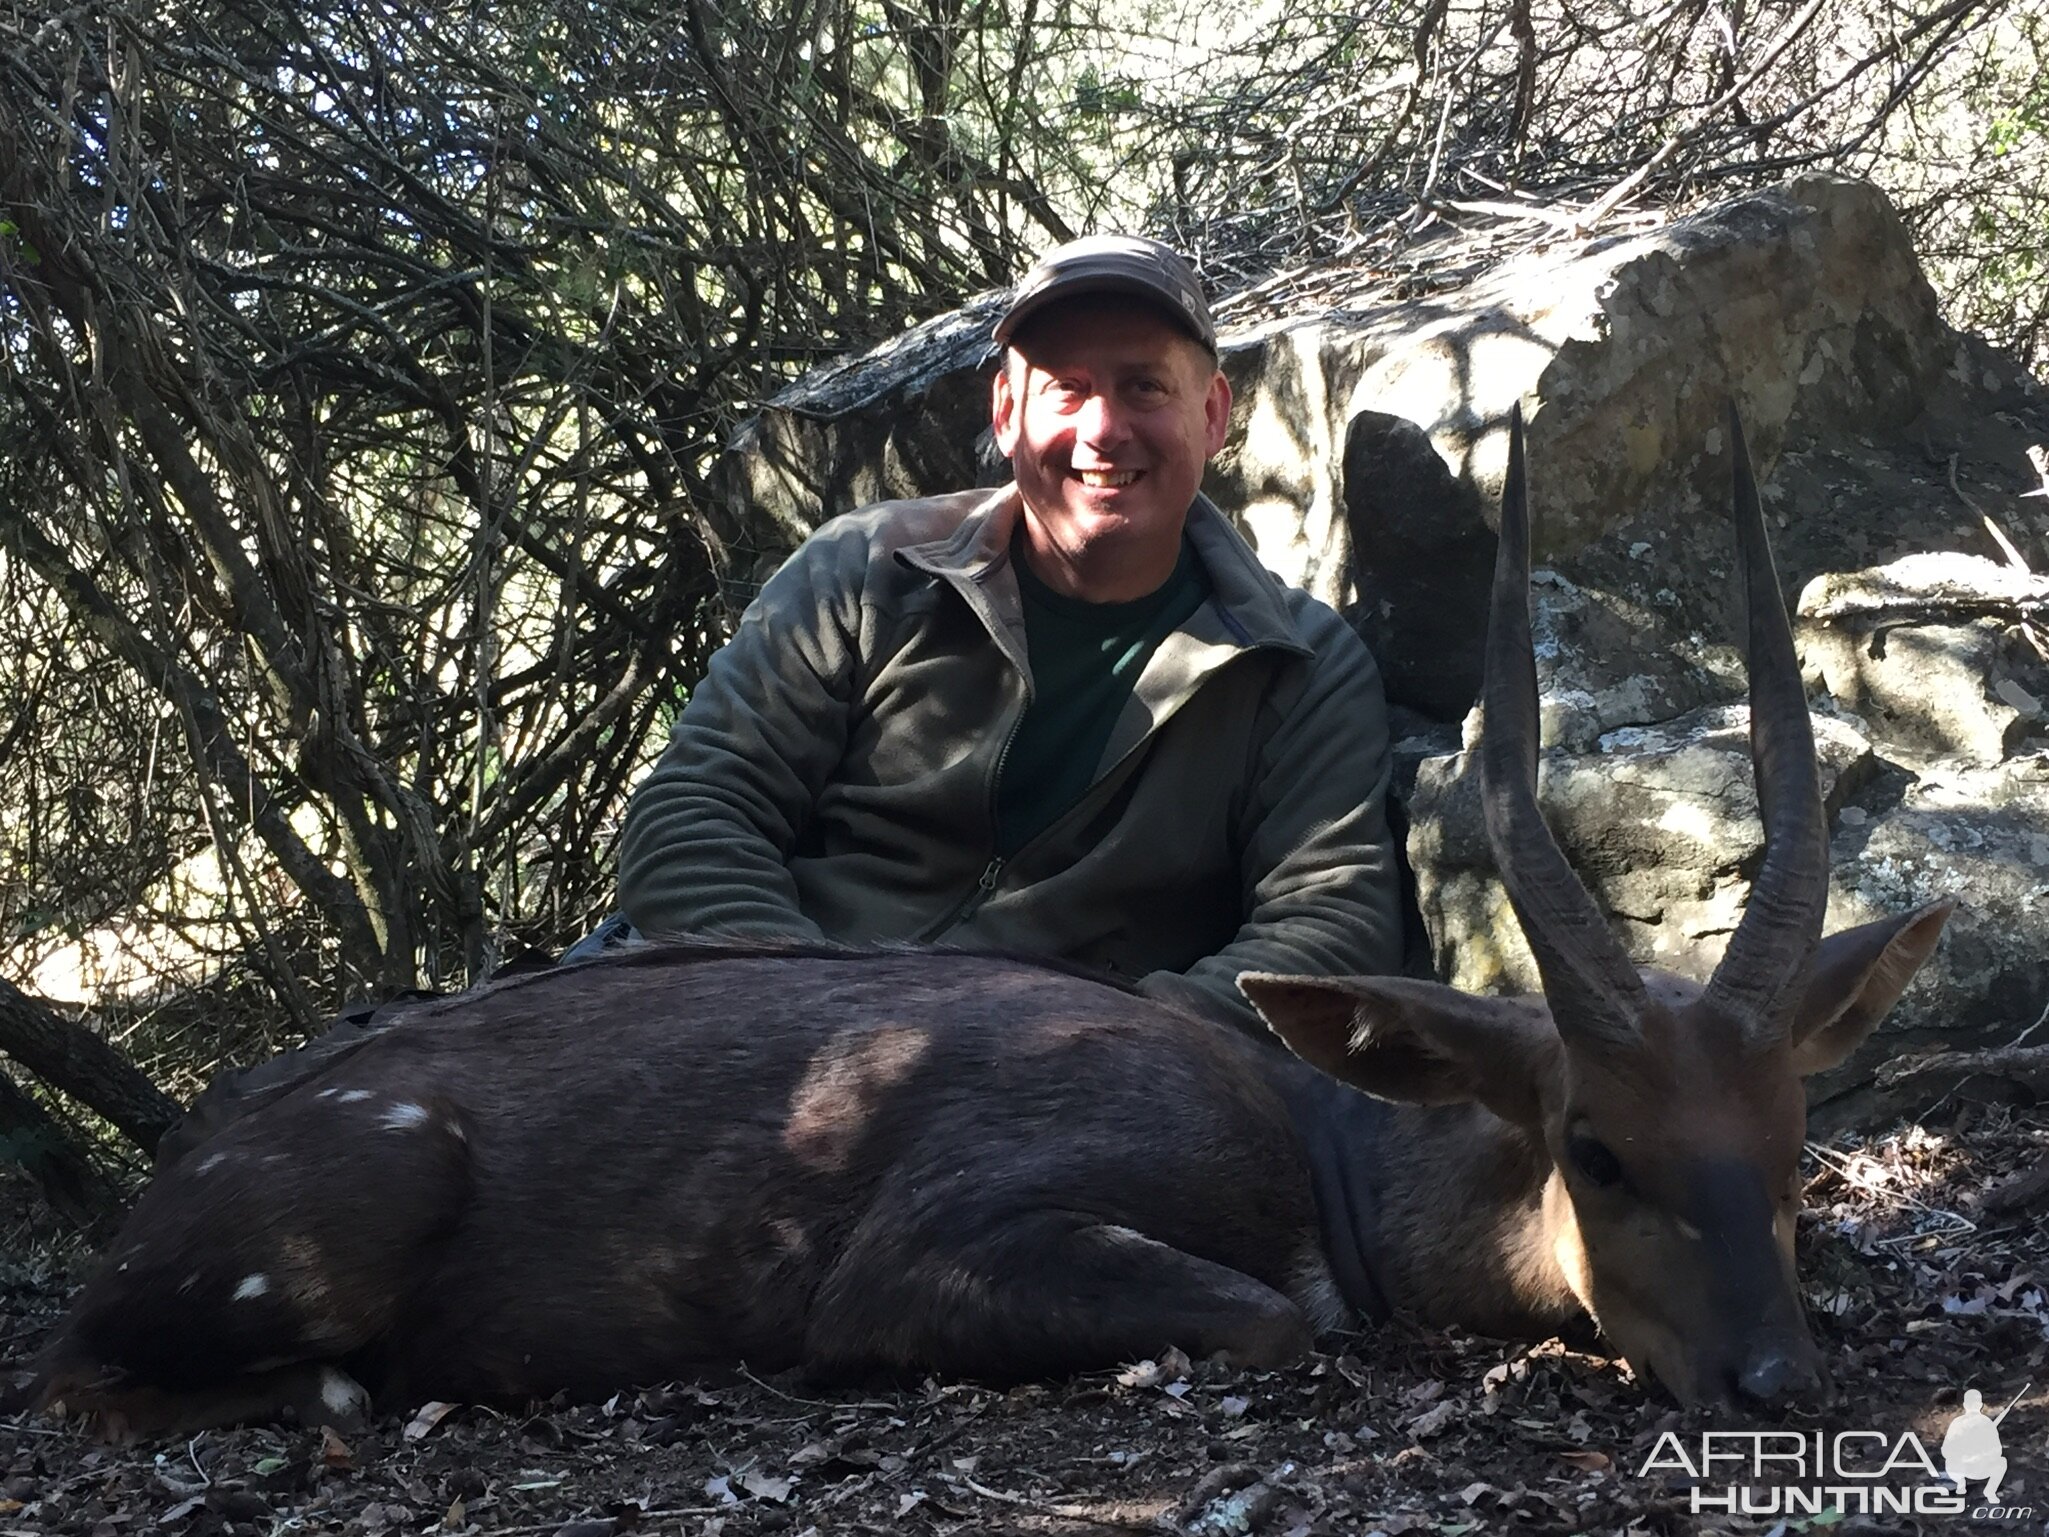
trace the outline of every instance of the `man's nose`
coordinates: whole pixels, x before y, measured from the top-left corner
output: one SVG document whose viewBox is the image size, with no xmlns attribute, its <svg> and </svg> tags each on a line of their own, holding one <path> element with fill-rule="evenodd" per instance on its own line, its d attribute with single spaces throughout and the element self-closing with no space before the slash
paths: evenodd
<svg viewBox="0 0 2049 1537">
<path fill-rule="evenodd" d="M 1129 437 L 1129 427 L 1125 412 L 1113 396 L 1107 393 L 1094 393 L 1082 405 L 1077 422 L 1077 433 L 1083 441 L 1098 447 L 1120 443 Z"/>
</svg>

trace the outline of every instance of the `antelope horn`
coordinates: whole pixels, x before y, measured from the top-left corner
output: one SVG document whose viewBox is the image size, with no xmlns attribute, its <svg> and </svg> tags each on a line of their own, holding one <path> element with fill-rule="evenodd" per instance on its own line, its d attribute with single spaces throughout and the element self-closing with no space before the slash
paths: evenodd
<svg viewBox="0 0 2049 1537">
<path fill-rule="evenodd" d="M 1779 1038 L 1788 1027 L 1798 985 L 1818 942 L 1826 905 L 1828 870 L 1826 831 L 1811 723 L 1784 599 L 1768 545 L 1759 496 L 1740 420 L 1732 401 L 1728 413 L 1733 465 L 1733 499 L 1746 635 L 1746 662 L 1750 694 L 1750 738 L 1757 798 L 1765 837 L 1765 855 L 1743 916 L 1707 988 L 1706 999 L 1760 1040 Z"/>
<path fill-rule="evenodd" d="M 1554 1019 L 1567 1042 L 1627 1044 L 1636 1041 L 1644 997 L 1642 981 L 1552 837 L 1539 809 L 1537 794 L 1539 727 L 1537 683 L 1529 614 L 1530 537 L 1522 417 L 1519 403 L 1510 416 L 1510 454 L 1501 507 L 1500 532 L 1486 652 L 1480 754 L 1483 810 L 1497 868 L 1540 971 Z"/>
</svg>

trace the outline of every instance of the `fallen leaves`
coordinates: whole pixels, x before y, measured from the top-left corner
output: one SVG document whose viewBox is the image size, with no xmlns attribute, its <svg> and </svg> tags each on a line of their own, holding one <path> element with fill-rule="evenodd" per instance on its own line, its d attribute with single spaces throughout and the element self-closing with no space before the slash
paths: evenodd
<svg viewBox="0 0 2049 1537">
<path fill-rule="evenodd" d="M 1408 1422 L 1406 1427 L 1410 1435 L 1418 1440 L 1426 1440 L 1444 1433 L 1460 1415 L 1459 1405 L 1449 1399 L 1437 1403 Z"/>
<path fill-rule="evenodd" d="M 418 1410 L 405 1426 L 402 1435 L 406 1441 L 417 1442 L 432 1433 L 457 1406 L 451 1402 L 429 1401 Z"/>
<path fill-rule="evenodd" d="M 284 1530 L 347 1532 L 352 1537 L 621 1537 L 636 1529 L 665 1537 L 837 1537 L 840 1532 L 965 1537 L 996 1531 L 1162 1530 L 1200 1537 L 1603 1532 L 1700 1529 L 1662 1483 L 1633 1477 L 1658 1432 L 1686 1418 L 1635 1388 L 1614 1365 L 1552 1342 L 1530 1347 L 1394 1325 L 1291 1371 L 1249 1374 L 1166 1351 L 1114 1373 L 1003 1392 L 948 1382 L 904 1392 L 839 1394 L 777 1381 L 686 1384 L 509 1414 L 432 1405 L 341 1438 L 318 1430 L 221 1432 L 139 1453 L 111 1451 L 50 1427 L 0 1454 L 0 1537 L 217 1537 Z M 2049 1116 L 2035 1122 L 1984 1121 L 1971 1138 L 1930 1136 L 1864 1144 L 1857 1183 L 1831 1172 L 1803 1232 L 1803 1270 L 1820 1294 L 1851 1299 L 1840 1315 L 1817 1309 L 1816 1330 L 1860 1412 L 1943 1421 L 1938 1393 L 1979 1378 L 1995 1360 L 2017 1390 L 2030 1374 L 2049 1378 L 2049 1240 L 2034 1225 L 1965 1231 L 1944 1214 L 1983 1211 L 1964 1196 L 1993 1185 L 1988 1146 L 2010 1167 L 2032 1167 L 2049 1149 Z M 2049 1400 L 2025 1399 L 2008 1423 L 2036 1445 L 2049 1423 Z"/>
<path fill-rule="evenodd" d="M 353 1450 L 334 1429 L 322 1426 L 320 1432 L 320 1460 L 323 1467 L 332 1472 L 345 1473 L 357 1470 Z"/>
<path fill-rule="evenodd" d="M 713 1476 L 704 1482 L 703 1489 L 706 1496 L 721 1504 L 732 1505 L 740 1503 L 742 1495 L 779 1504 L 789 1501 L 796 1486 L 796 1479 L 778 1477 L 752 1467 L 742 1470 Z"/>
<path fill-rule="evenodd" d="M 795 1483 L 794 1479 L 777 1477 L 753 1470 L 740 1474 L 737 1480 L 741 1488 L 754 1497 L 782 1504 L 790 1499 Z"/>
</svg>

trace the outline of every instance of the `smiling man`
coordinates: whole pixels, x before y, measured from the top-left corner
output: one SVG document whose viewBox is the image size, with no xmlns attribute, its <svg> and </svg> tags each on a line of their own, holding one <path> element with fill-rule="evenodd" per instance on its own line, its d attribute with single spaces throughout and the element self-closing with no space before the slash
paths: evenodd
<svg viewBox="0 0 2049 1537">
<path fill-rule="evenodd" d="M 1013 485 L 868 507 L 827 521 L 770 580 L 691 697 L 665 754 L 632 800 L 620 849 L 623 922 L 600 934 L 788 936 L 990 945 L 1120 973 L 1150 996 L 1265 1034 L 1234 982 L 1240 970 L 1349 975 L 1395 969 L 1400 947 L 1396 868 L 1384 811 L 1390 764 L 1380 678 L 1362 642 L 1329 608 L 1271 576 L 1198 487 L 1228 428 L 1232 391 L 1219 368 L 1214 324 L 1195 274 L 1170 247 L 1131 236 L 1093 236 L 1058 248 L 1022 279 L 994 334 L 1003 351 L 992 387 L 992 432 L 1013 466 Z"/>
<path fill-rule="evenodd" d="M 1183 549 L 1185 523 L 1207 460 L 1223 445 L 1232 392 L 1210 353 L 1154 310 L 1121 297 L 1088 295 L 1004 321 L 997 331 L 1007 350 L 994 385 L 993 420 L 997 444 L 1011 461 L 1023 512 L 1021 524 L 1027 567 L 1062 595 L 1094 603 L 1130 602 L 1154 593 L 1168 581 Z"/>
</svg>

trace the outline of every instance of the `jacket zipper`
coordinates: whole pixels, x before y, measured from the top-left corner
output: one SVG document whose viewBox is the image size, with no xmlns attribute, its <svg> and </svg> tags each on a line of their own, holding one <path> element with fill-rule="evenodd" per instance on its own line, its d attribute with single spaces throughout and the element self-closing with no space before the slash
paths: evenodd
<svg viewBox="0 0 2049 1537">
<path fill-rule="evenodd" d="M 922 932 L 919 942 L 932 943 L 971 918 L 993 894 L 1008 861 L 1004 855 L 994 854 L 981 873 L 975 885 L 948 915 Z M 992 830 L 996 820 L 996 796 L 1004 768 L 1031 701 L 1028 687 L 1024 707 L 1019 710 L 1010 727 L 990 780 L 988 796 Z"/>
<path fill-rule="evenodd" d="M 969 920 L 994 892 L 1006 863 L 1004 856 L 995 856 L 983 870 L 975 888 L 957 910 L 948 924 L 949 929 Z"/>
</svg>

